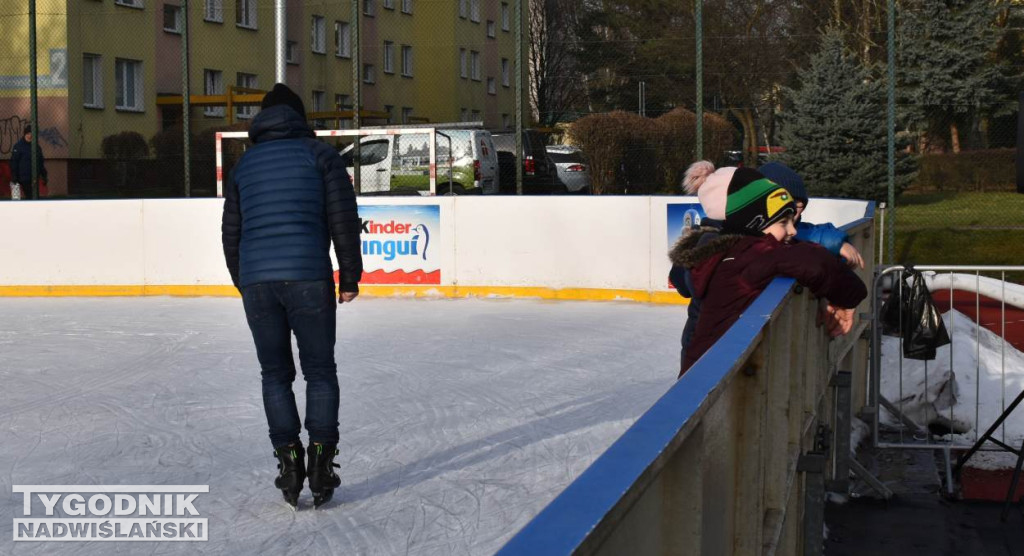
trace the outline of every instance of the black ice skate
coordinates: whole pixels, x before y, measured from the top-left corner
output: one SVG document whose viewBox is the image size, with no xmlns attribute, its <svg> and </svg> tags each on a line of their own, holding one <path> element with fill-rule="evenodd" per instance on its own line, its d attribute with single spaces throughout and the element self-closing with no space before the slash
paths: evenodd
<svg viewBox="0 0 1024 556">
<path fill-rule="evenodd" d="M 274 454 L 279 460 L 278 467 L 280 471 L 278 476 L 275 480 L 275 486 L 281 490 L 285 499 L 293 508 L 297 508 L 298 500 L 306 474 L 304 463 L 304 452 L 301 443 L 293 443 L 275 450 Z"/>
<path fill-rule="evenodd" d="M 314 498 L 314 506 L 318 508 L 331 500 L 335 489 L 340 485 L 340 479 L 334 472 L 333 468 L 340 466 L 333 461 L 338 452 L 335 444 L 311 444 L 308 449 L 309 459 L 307 473 L 309 480 L 309 486 Z"/>
</svg>

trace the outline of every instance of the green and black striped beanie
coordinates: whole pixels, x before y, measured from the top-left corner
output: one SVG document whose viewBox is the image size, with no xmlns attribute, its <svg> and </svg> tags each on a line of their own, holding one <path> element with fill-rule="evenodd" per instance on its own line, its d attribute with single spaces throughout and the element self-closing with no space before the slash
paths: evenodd
<svg viewBox="0 0 1024 556">
<path fill-rule="evenodd" d="M 796 206 L 793 197 L 785 188 L 766 178 L 758 171 L 748 168 L 738 168 L 729 182 L 724 230 L 736 233 L 758 233 L 786 216 L 796 215 Z"/>
</svg>

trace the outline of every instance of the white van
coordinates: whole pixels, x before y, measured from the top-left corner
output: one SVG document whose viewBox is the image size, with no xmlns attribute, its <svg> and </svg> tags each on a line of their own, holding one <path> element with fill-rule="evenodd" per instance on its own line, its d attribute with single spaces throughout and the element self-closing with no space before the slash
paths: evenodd
<svg viewBox="0 0 1024 556">
<path fill-rule="evenodd" d="M 429 135 L 425 133 L 406 133 L 408 134 L 363 136 L 360 142 L 361 175 L 361 194 L 412 194 L 429 195 Z M 436 194 L 492 194 L 498 192 L 499 184 L 497 154 L 489 131 L 478 129 L 436 128 Z M 354 176 L 351 160 L 351 145 L 341 151 L 340 155 L 347 158 L 349 175 Z"/>
</svg>

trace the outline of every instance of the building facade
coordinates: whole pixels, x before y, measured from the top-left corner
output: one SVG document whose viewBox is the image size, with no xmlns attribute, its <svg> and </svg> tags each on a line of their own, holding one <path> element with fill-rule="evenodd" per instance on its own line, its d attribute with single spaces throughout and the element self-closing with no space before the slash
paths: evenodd
<svg viewBox="0 0 1024 556">
<path fill-rule="evenodd" d="M 181 96 L 183 89 L 182 39 L 186 16 L 182 0 L 37 0 L 37 48 L 41 144 L 48 160 L 52 194 L 66 193 L 69 161 L 101 158 L 103 138 L 129 130 L 147 139 L 181 122 L 181 105 L 156 101 Z M 362 109 L 387 114 L 388 124 L 477 121 L 492 129 L 507 129 L 515 123 L 515 56 L 513 0 L 358 0 Z M 224 95 L 233 86 L 267 91 L 275 82 L 275 17 L 273 0 L 189 0 L 188 7 L 189 78 L 191 95 Z M 352 1 L 287 0 L 287 83 L 302 95 L 309 113 L 353 109 Z M 29 44 L 27 8 L 18 7 L 19 13 L 0 18 L 0 33 L 9 38 L 13 55 L 0 60 L 0 157 L 6 158 L 29 117 Z M 189 114 L 193 133 L 252 118 L 259 111 L 257 106 L 194 106 Z M 335 122 L 317 122 L 332 128 Z M 384 119 L 366 122 L 384 124 Z"/>
</svg>

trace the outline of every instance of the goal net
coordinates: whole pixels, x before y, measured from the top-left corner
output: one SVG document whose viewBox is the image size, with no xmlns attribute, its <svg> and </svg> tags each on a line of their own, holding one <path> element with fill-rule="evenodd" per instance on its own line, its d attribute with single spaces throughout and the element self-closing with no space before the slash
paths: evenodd
<svg viewBox="0 0 1024 556">
<path fill-rule="evenodd" d="M 443 143 L 451 142 L 448 136 L 443 137 L 432 127 L 397 127 L 393 128 L 378 128 L 315 130 L 316 135 L 333 146 L 345 161 L 348 173 L 358 195 L 434 195 L 460 191 L 461 186 L 454 182 L 450 152 L 447 143 L 438 148 L 438 139 Z M 224 182 L 243 154 L 252 146 L 246 131 L 233 132 L 220 132 L 215 135 L 217 195 L 222 198 Z M 439 150 L 444 161 L 443 179 L 439 189 L 437 174 L 437 163 Z"/>
</svg>

